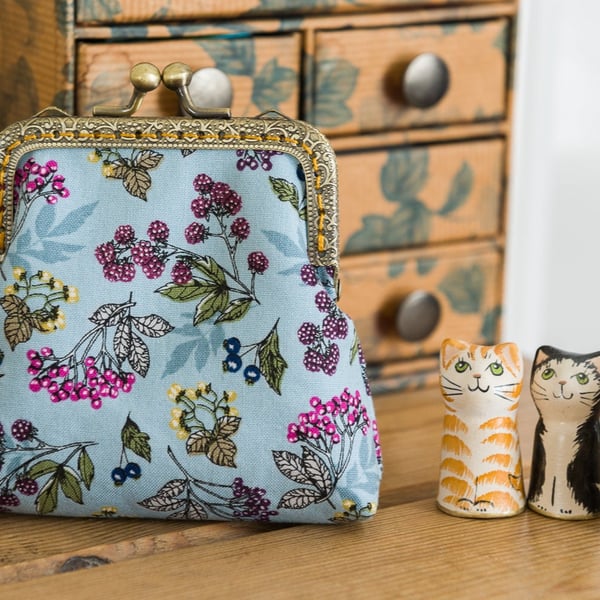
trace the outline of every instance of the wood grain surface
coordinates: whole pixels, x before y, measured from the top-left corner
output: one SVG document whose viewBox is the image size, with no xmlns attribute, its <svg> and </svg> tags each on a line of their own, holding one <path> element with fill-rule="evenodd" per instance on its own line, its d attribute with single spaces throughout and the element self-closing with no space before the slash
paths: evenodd
<svg viewBox="0 0 600 600">
<path fill-rule="evenodd" d="M 442 407 L 438 391 L 429 390 L 402 395 L 390 394 L 376 398 L 384 458 L 384 475 L 379 512 L 372 521 L 356 525 L 328 526 L 270 526 L 245 523 L 193 523 L 148 521 L 59 519 L 0 515 L 0 598 L 8 600 L 30 597 L 91 599 L 100 598 L 125 598 L 132 594 L 149 600 L 161 598 L 458 598 L 597 598 L 600 581 L 597 565 L 600 558 L 600 519 L 567 523 L 527 511 L 516 517 L 486 520 L 454 518 L 439 511 L 435 505 Z M 519 423 L 524 464 L 529 465 L 536 414 L 528 395 L 522 401 Z M 77 567 L 97 564 L 101 566 L 64 572 Z"/>
</svg>

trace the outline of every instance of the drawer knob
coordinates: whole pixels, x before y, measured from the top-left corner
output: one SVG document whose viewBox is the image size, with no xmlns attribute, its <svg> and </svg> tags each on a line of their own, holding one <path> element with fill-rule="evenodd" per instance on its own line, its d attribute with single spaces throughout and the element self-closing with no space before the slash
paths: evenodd
<svg viewBox="0 0 600 600">
<path fill-rule="evenodd" d="M 411 293 L 402 300 L 397 308 L 395 316 L 395 326 L 397 334 L 404 340 L 414 342 L 422 340 L 429 336 L 438 324 L 441 312 L 441 308 L 439 302 L 435 296 L 429 292 L 418 290 Z"/>
<path fill-rule="evenodd" d="M 227 93 L 226 85 L 231 85 L 226 75 L 216 69 L 210 69 L 213 77 L 209 74 L 208 78 L 198 74 L 207 69 L 202 69 L 194 73 L 186 63 L 176 62 L 168 65 L 162 70 L 162 81 L 167 88 L 176 92 L 179 97 L 179 101 L 182 112 L 196 118 L 230 118 L 231 114 L 230 108 L 232 93 Z M 211 80 L 220 82 L 217 86 L 221 91 L 215 95 L 214 90 L 205 95 L 201 85 L 205 85 L 207 81 Z M 221 73 L 220 77 L 215 77 L 214 72 Z M 215 84 L 210 84 L 213 89 Z M 221 92 L 225 90 L 225 95 Z"/>
<path fill-rule="evenodd" d="M 450 81 L 450 76 L 448 68 L 444 60 L 434 53 L 422 53 L 411 60 L 404 72 L 402 79 L 402 93 L 404 100 L 408 105 L 418 108 L 428 108 L 433 106 L 441 100 L 449 89 Z"/>
<path fill-rule="evenodd" d="M 193 73 L 189 85 L 190 94 L 195 105 L 207 108 L 230 108 L 232 104 L 233 94 L 233 89 L 231 81 L 225 72 L 219 69 L 212 67 L 208 67 L 197 70 Z"/>
</svg>

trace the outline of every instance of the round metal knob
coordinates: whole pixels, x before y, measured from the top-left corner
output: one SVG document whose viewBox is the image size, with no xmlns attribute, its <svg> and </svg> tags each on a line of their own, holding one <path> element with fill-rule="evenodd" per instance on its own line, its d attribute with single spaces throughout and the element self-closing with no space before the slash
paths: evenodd
<svg viewBox="0 0 600 600">
<path fill-rule="evenodd" d="M 402 79 L 402 93 L 404 101 L 409 105 L 418 108 L 429 108 L 438 103 L 445 96 L 450 84 L 450 74 L 447 66 L 443 59 L 433 53 L 423 53 L 411 60 L 404 72 Z"/>
<path fill-rule="evenodd" d="M 414 291 L 404 298 L 396 310 L 395 319 L 395 326 L 397 334 L 404 340 L 411 342 L 421 341 L 430 335 L 436 327 L 439 321 L 441 310 L 439 302 L 435 296 L 428 292 L 422 291 Z"/>
<path fill-rule="evenodd" d="M 189 86 L 190 95 L 195 105 L 204 108 L 220 108 L 231 107 L 233 95 L 233 87 L 229 78 L 223 71 L 213 67 L 207 67 L 193 72 Z"/>
<path fill-rule="evenodd" d="M 176 91 L 180 89 L 189 87 L 192 77 L 192 69 L 186 64 L 179 62 L 175 62 L 168 65 L 163 69 L 162 78 L 163 82 L 167 88 Z"/>
<path fill-rule="evenodd" d="M 135 90 L 144 93 L 150 92 L 158 87 L 161 82 L 161 72 L 156 66 L 150 63 L 138 63 L 130 70 L 130 80 Z"/>
</svg>

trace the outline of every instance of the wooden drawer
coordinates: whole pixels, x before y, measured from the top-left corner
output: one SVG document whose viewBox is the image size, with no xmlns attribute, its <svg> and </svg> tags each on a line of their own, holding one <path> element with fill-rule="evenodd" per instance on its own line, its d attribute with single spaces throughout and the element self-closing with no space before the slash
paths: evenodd
<svg viewBox="0 0 600 600">
<path fill-rule="evenodd" d="M 204 0 L 200 3 L 196 0 L 114 0 L 110 2 L 102 2 L 98 0 L 76 0 L 77 21 L 81 24 L 125 22 L 140 22 L 170 20 L 182 20 L 248 16 L 271 15 L 284 15 L 313 12 L 326 10 L 345 12 L 375 8 L 409 7 L 420 6 L 436 6 L 469 4 L 473 0 L 361 0 L 360 4 L 349 0 L 329 0 L 325 2 L 315 2 L 315 0 L 288 0 L 284 1 L 262 0 Z M 478 0 L 482 3 L 493 3 L 499 0 Z"/>
<path fill-rule="evenodd" d="M 500 138 L 476 141 L 338 154 L 340 195 L 341 201 L 340 231 L 342 251 L 346 254 L 385 249 L 404 248 L 420 244 L 489 237 L 498 233 L 501 228 L 505 141 Z"/>
<path fill-rule="evenodd" d="M 342 259 L 342 291 L 341 306 L 354 319 L 367 361 L 375 365 L 384 361 L 411 359 L 436 355 L 444 337 L 458 337 L 476 343 L 484 343 L 495 339 L 501 299 L 500 283 L 501 271 L 501 254 L 494 243 L 481 242 L 438 250 L 429 249 L 418 252 L 401 252 L 349 257 Z M 405 340 L 397 330 L 396 321 L 400 313 L 415 296 L 415 291 L 432 300 L 439 307 L 439 318 L 433 322 L 431 331 L 416 341 Z M 412 309 L 412 319 L 419 321 L 418 311 Z"/>
<path fill-rule="evenodd" d="M 507 70 L 506 49 L 508 45 L 509 23 L 505 18 L 485 21 L 404 27 L 365 28 L 361 29 L 317 32 L 314 62 L 315 79 L 313 105 L 309 109 L 310 119 L 330 135 L 476 121 L 503 118 L 506 110 L 506 86 Z M 430 108 L 417 108 L 409 106 L 400 94 L 404 69 L 415 57 L 424 53 L 433 53 L 443 60 L 449 70 L 449 88 L 439 102 Z"/>
<path fill-rule="evenodd" d="M 152 62 L 161 69 L 171 62 L 184 61 L 194 69 L 215 66 L 229 75 L 234 89 L 232 113 L 238 116 L 252 116 L 270 109 L 277 109 L 292 118 L 298 117 L 299 95 L 299 74 L 301 39 L 299 32 L 270 36 L 258 36 L 235 38 L 201 38 L 104 44 L 106 43 L 84 42 L 78 46 L 77 63 L 76 107 L 79 114 L 89 114 L 95 104 L 126 104 L 130 95 L 129 73 L 131 66 L 139 62 Z M 147 96 L 137 114 L 149 116 L 178 114 L 177 95 L 162 86 Z"/>
</svg>

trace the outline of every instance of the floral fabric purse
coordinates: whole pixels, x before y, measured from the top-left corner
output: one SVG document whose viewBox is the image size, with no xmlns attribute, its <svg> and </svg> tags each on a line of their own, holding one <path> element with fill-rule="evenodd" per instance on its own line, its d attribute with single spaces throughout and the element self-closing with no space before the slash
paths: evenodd
<svg viewBox="0 0 600 600">
<path fill-rule="evenodd" d="M 4 285 L 0 303 L 3 326 L 0 342 L 0 511 L 75 516 L 322 522 L 358 520 L 375 514 L 381 472 L 379 438 L 359 342 L 352 321 L 337 307 L 337 186 L 334 154 L 325 138 L 309 125 L 278 116 L 232 119 L 220 111 L 198 118 L 136 118 L 130 114 L 144 94 L 162 79 L 146 65 L 133 97 L 121 116 L 71 117 L 53 108 L 0 133 L 1 268 Z M 186 78 L 174 85 L 186 105 Z"/>
</svg>

